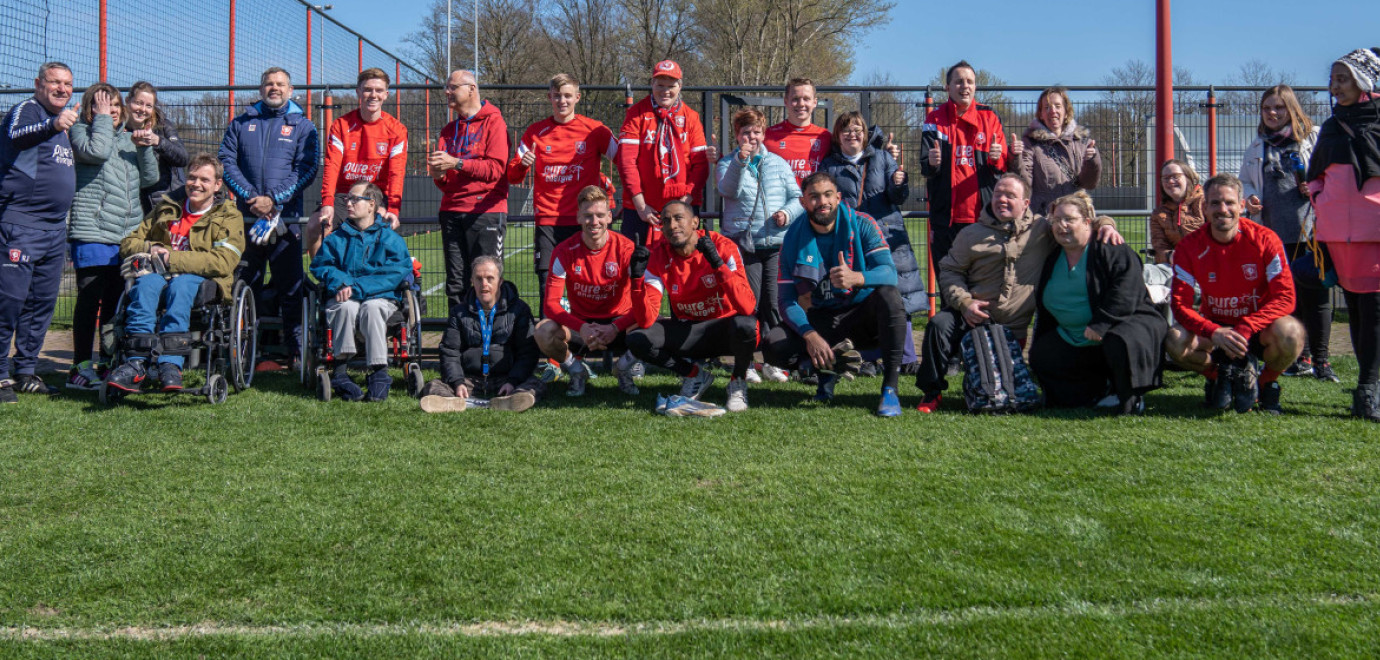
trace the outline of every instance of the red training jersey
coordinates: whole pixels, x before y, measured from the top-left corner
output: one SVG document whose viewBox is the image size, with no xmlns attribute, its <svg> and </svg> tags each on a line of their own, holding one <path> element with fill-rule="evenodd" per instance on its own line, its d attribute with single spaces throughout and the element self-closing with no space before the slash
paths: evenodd
<svg viewBox="0 0 1380 660">
<path fill-rule="evenodd" d="M 668 296 L 672 317 L 679 320 L 702 321 L 755 313 L 757 301 L 748 283 L 738 248 L 731 240 L 716 232 L 700 230 L 699 236 L 709 235 L 724 263 L 717 269 L 712 268 L 697 249 L 688 257 L 677 256 L 664 238 L 650 247 L 651 255 L 644 278 L 634 284 L 634 301 L 633 312 L 640 327 L 647 328 L 656 322 L 664 295 Z"/>
<path fill-rule="evenodd" d="M 188 211 L 184 202 L 184 210 L 178 221 L 169 224 L 169 229 L 171 245 L 167 248 L 172 251 L 186 251 L 190 249 L 189 242 L 189 236 L 192 226 L 202 218 L 205 212 L 195 213 Z"/>
<path fill-rule="evenodd" d="M 441 129 L 435 148 L 459 159 L 456 169 L 447 170 L 434 182 L 443 192 L 439 211 L 461 213 L 506 213 L 509 184 L 504 173 L 509 157 L 507 126 L 498 107 L 485 100 L 472 117 L 458 117 Z"/>
<path fill-rule="evenodd" d="M 1229 326 L 1247 338 L 1264 329 L 1276 320 L 1291 313 L 1295 305 L 1295 294 L 1291 272 L 1287 266 L 1281 241 L 1274 232 L 1245 218 L 1240 219 L 1240 233 L 1226 245 L 1215 240 L 1207 224 L 1189 234 L 1175 247 L 1173 259 L 1175 277 L 1172 288 L 1172 301 L 1175 320 L 1188 331 L 1206 338 L 1222 326 Z M 1195 283 L 1201 291 L 1201 305 L 1194 310 Z"/>
<path fill-rule="evenodd" d="M 367 123 L 361 119 L 359 111 L 355 110 L 334 120 L 329 127 L 321 189 L 323 206 L 331 205 L 335 194 L 348 192 L 349 188 L 360 182 L 372 182 L 378 184 L 385 194 L 387 211 L 399 213 L 406 173 L 407 145 L 407 132 L 401 122 L 384 111 L 375 122 Z"/>
<path fill-rule="evenodd" d="M 981 214 L 982 199 L 978 171 L 978 162 L 984 162 L 999 172 L 1006 172 L 1009 159 L 1009 149 L 1000 119 L 990 107 L 974 102 L 961 117 L 954 102 L 948 101 L 927 115 L 922 130 L 925 142 L 938 149 L 941 142 L 947 142 L 952 148 L 938 167 L 948 169 L 949 197 L 949 215 L 951 224 L 974 223 Z M 1001 157 L 992 162 L 985 154 L 980 159 L 977 152 L 989 153 L 993 143 L 1002 144 Z M 928 163 L 922 160 L 922 172 L 928 169 Z"/>
<path fill-rule="evenodd" d="M 507 177 L 510 184 L 521 184 L 530 169 L 521 162 L 528 152 L 536 154 L 533 166 L 533 199 L 537 225 L 573 226 L 577 224 L 577 198 L 581 190 L 589 185 L 601 186 L 601 157 L 616 158 L 618 144 L 609 128 L 598 121 L 578 114 L 565 124 L 558 123 L 552 118 L 547 118 L 528 127 L 521 137 L 514 158 L 507 164 Z"/>
<path fill-rule="evenodd" d="M 768 150 L 786 160 L 794 172 L 798 185 L 808 176 L 818 170 L 819 164 L 832 151 L 832 139 L 830 131 L 813 124 L 800 127 L 786 121 L 766 128 L 764 144 Z"/>
<path fill-rule="evenodd" d="M 658 167 L 659 146 L 656 141 L 658 129 L 657 108 L 649 95 L 628 109 L 620 131 L 617 164 L 624 188 L 623 205 L 625 209 L 634 209 L 633 196 L 642 194 L 647 205 L 660 212 L 667 200 L 690 195 L 694 205 L 701 205 L 709 166 L 706 153 L 707 144 L 699 115 L 682 100 L 671 113 L 672 130 L 678 158 L 671 162 L 669 176 Z"/>
<path fill-rule="evenodd" d="M 586 321 L 596 319 L 614 319 L 613 324 L 623 331 L 632 326 L 635 321 L 631 315 L 630 283 L 628 265 L 635 246 L 631 240 L 617 233 L 609 232 L 609 239 L 600 250 L 592 250 L 583 242 L 583 234 L 577 234 L 559 244 L 553 251 L 550 269 L 545 291 L 543 311 L 545 316 L 574 331 L 579 331 Z M 562 296 L 568 299 L 569 312 L 561 305 Z"/>
</svg>

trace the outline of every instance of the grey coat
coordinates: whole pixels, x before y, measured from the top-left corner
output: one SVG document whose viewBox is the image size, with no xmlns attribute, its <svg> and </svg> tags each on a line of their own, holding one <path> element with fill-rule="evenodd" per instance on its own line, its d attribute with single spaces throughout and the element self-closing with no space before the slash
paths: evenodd
<svg viewBox="0 0 1380 660">
<path fill-rule="evenodd" d="M 1096 153 L 1092 159 L 1085 158 L 1091 139 L 1088 131 L 1072 120 L 1058 135 L 1049 129 L 1038 119 L 1034 118 L 1022 137 L 1024 152 L 1018 160 L 1018 172 L 1031 186 L 1031 211 L 1041 215 L 1048 214 L 1048 205 L 1061 197 L 1081 189 L 1092 190 L 1098 186 L 1102 165 L 1100 154 Z"/>
<path fill-rule="evenodd" d="M 91 123 L 79 122 L 70 129 L 70 137 L 76 161 L 76 191 L 69 217 L 69 240 L 96 243 L 119 244 L 123 238 L 137 228 L 142 220 L 141 189 L 158 182 L 159 170 L 155 150 L 150 147 L 136 147 L 129 132 L 122 129 L 117 132 L 109 115 L 97 114 Z"/>
</svg>

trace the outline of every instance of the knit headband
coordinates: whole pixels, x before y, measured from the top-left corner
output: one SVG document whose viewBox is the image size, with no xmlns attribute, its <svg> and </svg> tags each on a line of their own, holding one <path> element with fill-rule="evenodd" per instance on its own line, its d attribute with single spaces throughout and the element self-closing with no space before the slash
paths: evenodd
<svg viewBox="0 0 1380 660">
<path fill-rule="evenodd" d="M 1334 62 L 1344 65 L 1349 69 L 1359 88 L 1364 92 L 1374 92 L 1376 83 L 1380 81 L 1380 56 L 1371 50 L 1363 49 L 1357 49 L 1340 58 Z"/>
</svg>

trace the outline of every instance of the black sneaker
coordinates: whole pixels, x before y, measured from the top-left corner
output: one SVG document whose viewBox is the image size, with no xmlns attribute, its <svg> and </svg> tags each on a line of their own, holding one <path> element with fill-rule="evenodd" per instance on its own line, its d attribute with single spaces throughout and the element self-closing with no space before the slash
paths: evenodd
<svg viewBox="0 0 1380 660">
<path fill-rule="evenodd" d="M 18 403 L 18 399 L 13 386 L 15 382 L 9 379 L 0 380 L 0 404 L 7 404 Z"/>
<path fill-rule="evenodd" d="M 137 392 L 146 377 L 146 373 L 143 360 L 129 360 L 109 373 L 106 381 L 108 386 L 126 392 Z"/>
<path fill-rule="evenodd" d="M 182 370 L 174 364 L 168 363 L 159 363 L 159 377 L 162 392 L 176 392 L 183 390 L 183 383 Z"/>
<path fill-rule="evenodd" d="M 1310 357 L 1300 356 L 1292 365 L 1283 372 L 1283 375 L 1292 377 L 1299 376 L 1311 375 L 1315 373 L 1315 367 Z"/>
<path fill-rule="evenodd" d="M 55 395 L 59 393 L 58 388 L 49 386 L 40 378 L 33 374 L 20 374 L 16 380 L 15 389 L 20 392 L 32 394 L 38 394 Z"/>
<path fill-rule="evenodd" d="M 1207 406 L 1217 410 L 1225 410 L 1233 406 L 1234 396 L 1232 384 L 1235 377 L 1235 368 L 1225 364 L 1219 364 L 1217 377 L 1216 381 L 1209 381 L 1209 389 L 1207 393 Z"/>
<path fill-rule="evenodd" d="M 1117 414 L 1120 416 L 1135 415 L 1139 415 L 1145 413 L 1145 404 L 1142 396 L 1137 395 L 1133 395 L 1119 402 Z"/>
<path fill-rule="evenodd" d="M 1258 375 L 1255 362 L 1248 357 L 1238 361 L 1234 366 L 1231 382 L 1233 408 L 1239 413 L 1250 412 L 1255 407 L 1258 381 Z"/>
<path fill-rule="evenodd" d="M 1258 398 L 1260 411 L 1274 415 L 1280 415 L 1284 412 L 1280 405 L 1280 401 L 1282 389 L 1278 381 L 1267 383 L 1259 383 Z"/>
<path fill-rule="evenodd" d="M 1361 419 L 1373 422 L 1380 422 L 1380 383 L 1359 384 L 1353 393 L 1352 416 Z M 0 395 L 5 391 L 0 388 Z"/>
<path fill-rule="evenodd" d="M 1336 374 L 1328 361 L 1319 361 L 1313 365 L 1312 373 L 1315 378 L 1320 381 L 1336 383 L 1340 382 L 1339 378 Z"/>
</svg>

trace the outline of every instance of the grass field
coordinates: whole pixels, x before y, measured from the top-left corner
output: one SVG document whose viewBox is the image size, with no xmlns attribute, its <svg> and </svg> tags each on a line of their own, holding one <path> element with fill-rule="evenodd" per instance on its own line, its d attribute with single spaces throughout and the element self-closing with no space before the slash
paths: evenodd
<svg viewBox="0 0 1380 660">
<path fill-rule="evenodd" d="M 219 407 L 188 397 L 144 396 L 106 410 L 90 395 L 22 399 L 0 411 L 0 656 L 153 656 L 746 657 L 1352 657 L 1373 655 L 1380 624 L 1379 428 L 1342 417 L 1350 397 L 1340 385 L 1287 379 L 1282 419 L 1199 410 L 1200 381 L 1175 372 L 1142 418 L 1114 419 L 1084 411 L 997 418 L 968 416 L 951 400 L 938 415 L 872 418 L 878 380 L 844 383 L 833 407 L 815 407 L 800 384 L 753 387 L 750 411 L 713 420 L 666 419 L 649 413 L 656 391 L 671 392 L 673 379 L 649 375 L 636 401 L 619 398 L 610 377 L 593 380 L 589 399 L 572 403 L 559 382 L 540 407 L 520 416 L 481 410 L 426 416 L 398 390 L 386 404 L 319 403 L 286 375 L 269 375 Z M 1338 360 L 1344 382 L 1355 377 L 1355 362 Z M 915 389 L 903 384 L 903 404 L 915 405 Z M 723 401 L 722 378 L 707 398 Z"/>
</svg>

